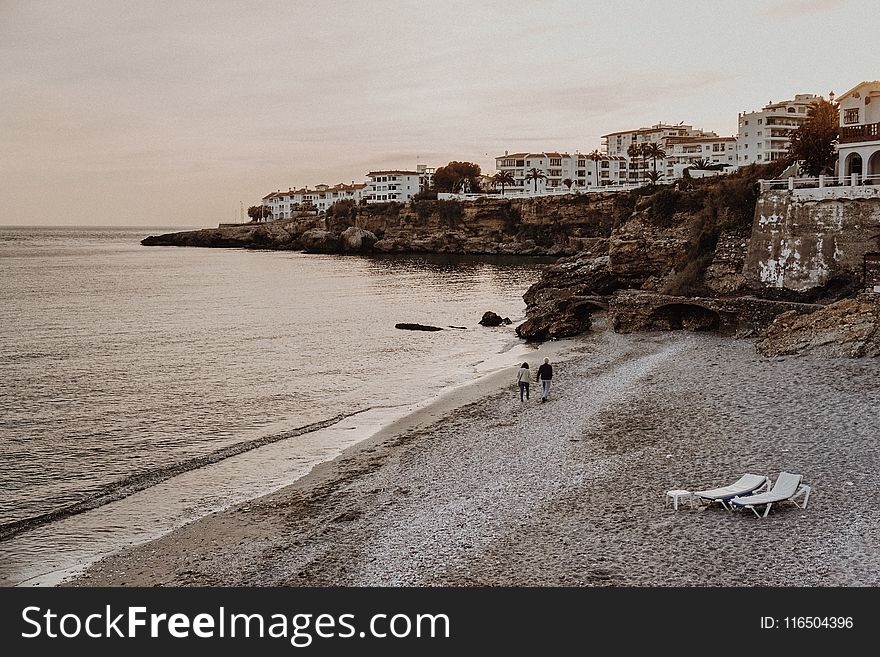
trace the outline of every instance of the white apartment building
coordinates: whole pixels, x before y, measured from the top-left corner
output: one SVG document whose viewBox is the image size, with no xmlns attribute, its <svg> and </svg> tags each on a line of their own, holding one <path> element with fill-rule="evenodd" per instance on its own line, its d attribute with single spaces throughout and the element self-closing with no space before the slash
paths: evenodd
<svg viewBox="0 0 880 657">
<path fill-rule="evenodd" d="M 789 133 L 805 122 L 808 107 L 820 98 L 813 94 L 796 94 L 794 99 L 777 103 L 769 102 L 762 110 L 753 112 L 741 112 L 738 116 L 738 133 L 736 143 L 736 165 L 741 166 L 756 163 L 764 163 L 785 157 L 790 143 Z"/>
<path fill-rule="evenodd" d="M 874 184 L 880 184 L 880 81 L 861 82 L 838 98 L 840 117 L 840 133 L 838 151 L 838 170 L 841 176 L 859 175 L 859 180 L 869 179 Z"/>
<path fill-rule="evenodd" d="M 610 133 L 602 136 L 602 149 L 611 156 L 626 158 L 629 163 L 627 180 L 632 183 L 644 181 L 647 171 L 654 169 L 654 162 L 648 158 L 630 159 L 628 152 L 632 145 L 657 144 L 666 152 L 667 157 L 656 161 L 657 171 L 663 174 L 666 181 L 682 177 L 684 169 L 701 159 L 706 159 L 715 164 L 728 164 L 735 167 L 736 162 L 734 137 L 720 137 L 717 133 L 695 128 L 691 125 L 682 123 L 676 125 L 660 123 L 647 127 Z"/>
<path fill-rule="evenodd" d="M 351 184 L 340 183 L 333 186 L 322 184 L 316 185 L 314 189 L 304 188 L 296 190 L 290 188 L 287 192 L 281 191 L 274 192 L 263 197 L 262 204 L 272 210 L 272 219 L 282 219 L 291 218 L 293 213 L 297 210 L 305 210 L 312 209 L 323 213 L 334 203 L 341 200 L 352 200 L 356 203 L 360 203 L 365 196 L 367 185 L 363 183 L 357 184 L 352 182 Z"/>
<path fill-rule="evenodd" d="M 719 164 L 736 168 L 736 137 L 704 136 L 675 136 L 666 138 L 664 149 L 667 155 L 665 162 L 665 174 L 668 179 L 676 179 L 682 177 L 684 169 L 691 167 L 700 160 L 704 160 L 713 165 Z"/>
<path fill-rule="evenodd" d="M 659 123 L 649 127 L 610 133 L 602 136 L 602 150 L 611 155 L 627 156 L 627 151 L 632 144 L 656 143 L 665 147 L 665 139 L 672 137 L 694 136 L 698 137 L 709 136 L 717 137 L 716 133 L 695 129 L 690 125 L 682 123 L 675 125 Z"/>
<path fill-rule="evenodd" d="M 367 177 L 366 202 L 370 204 L 392 202 L 404 203 L 408 201 L 419 192 L 428 171 L 383 170 L 368 172 Z"/>
<path fill-rule="evenodd" d="M 514 184 L 506 186 L 506 191 L 517 192 L 540 192 L 557 190 L 568 186 L 563 181 L 572 180 L 571 188 L 583 188 L 622 184 L 626 182 L 626 158 L 604 155 L 597 161 L 593 161 L 588 155 L 580 153 L 573 154 L 554 152 L 528 153 L 524 152 L 512 153 L 506 150 L 504 155 L 495 157 L 497 171 L 510 171 L 514 180 Z M 536 181 L 528 177 L 530 169 L 535 169 L 545 176 Z"/>
</svg>

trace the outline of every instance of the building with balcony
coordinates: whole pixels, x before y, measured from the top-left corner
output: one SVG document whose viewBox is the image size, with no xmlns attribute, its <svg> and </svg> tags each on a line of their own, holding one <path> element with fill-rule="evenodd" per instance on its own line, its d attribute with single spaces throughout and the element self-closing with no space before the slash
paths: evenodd
<svg viewBox="0 0 880 657">
<path fill-rule="evenodd" d="M 759 111 L 749 112 L 741 112 L 738 116 L 738 132 L 736 140 L 736 165 L 741 166 L 756 163 L 764 163 L 783 158 L 787 155 L 791 132 L 804 123 L 808 107 L 821 98 L 814 94 L 796 94 L 794 99 L 775 103 L 771 101 Z"/>
<path fill-rule="evenodd" d="M 732 168 L 736 168 L 736 137 L 704 136 L 672 136 L 665 139 L 665 151 L 667 156 L 665 160 L 666 172 L 666 179 L 674 179 L 682 177 L 684 169 L 691 168 L 702 161 L 711 165 L 722 165 Z"/>
<path fill-rule="evenodd" d="M 301 210 L 315 210 L 319 212 L 324 212 L 334 203 L 341 200 L 351 200 L 358 204 L 365 196 L 367 185 L 363 183 L 358 184 L 353 182 L 349 184 L 340 183 L 333 186 L 322 184 L 316 185 L 314 189 L 304 188 L 295 190 L 291 188 L 287 191 L 277 191 L 262 197 L 262 204 L 270 209 L 273 219 L 287 219 L 292 217 L 294 212 Z"/>
<path fill-rule="evenodd" d="M 659 123 L 649 127 L 611 133 L 602 136 L 602 149 L 612 157 L 625 157 L 628 162 L 628 174 L 626 179 L 631 183 L 644 181 L 648 170 L 653 170 L 655 162 L 645 158 L 630 158 L 628 154 L 632 145 L 658 144 L 666 153 L 667 157 L 656 162 L 657 171 L 662 174 L 667 181 L 681 177 L 683 170 L 699 160 L 705 159 L 714 164 L 736 165 L 735 137 L 720 137 L 717 133 L 696 128 L 683 122 L 675 125 Z"/>
<path fill-rule="evenodd" d="M 371 171 L 367 175 L 367 187 L 365 196 L 367 204 L 392 202 L 405 203 L 421 190 L 427 171 L 392 170 Z"/>
<path fill-rule="evenodd" d="M 867 81 L 859 84 L 839 97 L 840 131 L 838 150 L 838 170 L 841 176 L 857 175 L 859 180 L 869 180 L 875 184 L 880 184 L 880 81 Z"/>
<path fill-rule="evenodd" d="M 603 153 L 600 159 L 594 161 L 588 154 L 551 152 L 529 153 L 525 152 L 513 153 L 506 151 L 504 155 L 495 158 L 497 172 L 507 171 L 511 173 L 514 183 L 505 187 L 510 192 L 534 192 L 538 193 L 559 191 L 565 188 L 594 188 L 604 186 L 624 184 L 627 180 L 627 158 L 620 156 L 610 156 Z M 533 168 L 544 176 L 535 180 L 530 177 L 530 172 Z M 563 181 L 567 180 L 572 182 L 570 187 Z"/>
</svg>

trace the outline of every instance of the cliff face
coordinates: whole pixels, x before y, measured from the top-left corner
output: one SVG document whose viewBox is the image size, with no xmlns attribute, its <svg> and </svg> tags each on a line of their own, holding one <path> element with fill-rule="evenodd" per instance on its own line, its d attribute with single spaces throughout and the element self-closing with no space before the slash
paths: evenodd
<svg viewBox="0 0 880 657">
<path fill-rule="evenodd" d="M 369 248 L 357 248 L 356 252 L 405 253 L 516 254 L 523 255 L 571 255 L 590 247 L 593 241 L 610 233 L 612 213 L 616 202 L 613 193 L 511 200 L 499 198 L 463 203 L 456 201 L 422 201 L 408 205 L 389 204 L 348 208 L 344 215 L 311 216 L 265 223 L 177 233 L 148 237 L 142 243 L 146 245 L 161 245 L 304 250 L 324 252 L 343 252 L 345 241 L 340 238 L 346 230 L 353 227 L 368 233 Z M 303 237 L 308 231 L 326 231 L 326 235 L 309 234 Z"/>
<path fill-rule="evenodd" d="M 864 269 L 864 257 L 867 252 L 876 251 L 880 237 L 880 198 L 839 199 L 815 199 L 799 197 L 799 192 L 771 191 L 762 194 L 757 202 L 750 244 L 744 270 L 745 283 L 751 287 L 805 293 L 837 281 L 843 284 L 862 281 Z"/>
</svg>

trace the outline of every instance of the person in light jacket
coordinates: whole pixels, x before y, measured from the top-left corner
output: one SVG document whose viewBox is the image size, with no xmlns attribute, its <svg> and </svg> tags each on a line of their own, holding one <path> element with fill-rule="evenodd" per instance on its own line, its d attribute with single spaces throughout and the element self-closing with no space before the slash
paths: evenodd
<svg viewBox="0 0 880 657">
<path fill-rule="evenodd" d="M 523 402 L 529 399 L 529 394 L 530 372 L 528 363 L 524 362 L 517 372 L 517 380 L 519 387 L 521 402 Z"/>
</svg>

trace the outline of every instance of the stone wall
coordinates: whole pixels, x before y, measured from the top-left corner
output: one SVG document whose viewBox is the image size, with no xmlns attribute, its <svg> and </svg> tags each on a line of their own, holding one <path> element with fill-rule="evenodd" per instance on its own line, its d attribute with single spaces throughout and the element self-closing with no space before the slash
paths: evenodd
<svg viewBox="0 0 880 657">
<path fill-rule="evenodd" d="M 796 292 L 804 292 L 827 285 L 834 279 L 863 280 L 864 254 L 877 250 L 880 233 L 880 199 L 830 199 L 816 200 L 795 198 L 789 191 L 767 191 L 760 196 L 757 202 L 751 238 L 743 272 L 746 285 L 752 289 L 771 288 Z"/>
</svg>

